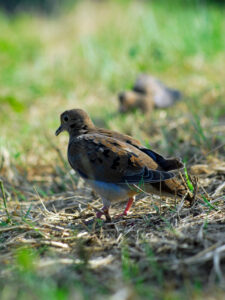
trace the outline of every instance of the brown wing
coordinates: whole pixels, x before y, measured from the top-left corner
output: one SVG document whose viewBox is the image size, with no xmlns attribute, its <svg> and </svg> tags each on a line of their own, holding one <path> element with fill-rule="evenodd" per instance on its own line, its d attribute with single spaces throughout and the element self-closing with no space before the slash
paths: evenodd
<svg viewBox="0 0 225 300">
<path fill-rule="evenodd" d="M 158 164 L 158 169 L 165 170 L 163 171 L 168 171 L 180 169 L 184 167 L 184 166 L 180 159 L 178 158 L 171 158 L 167 159 L 157 153 L 156 152 L 145 147 L 137 140 L 127 135 L 119 133 L 119 132 L 109 130 L 100 128 L 97 128 L 93 130 L 93 132 L 104 135 L 105 136 L 115 138 L 134 147 L 143 152 L 147 155 L 155 162 Z"/>
<path fill-rule="evenodd" d="M 139 76 L 137 77 L 133 87 L 133 91 L 135 91 L 139 93 L 146 94 L 150 94 L 156 90 L 158 90 L 157 80 L 151 76 L 146 74 L 139 74 Z"/>
<path fill-rule="evenodd" d="M 71 165 L 81 176 L 87 179 L 92 179 L 106 182 L 119 183 L 132 183 L 137 184 L 141 182 L 159 182 L 176 176 L 172 173 L 163 171 L 158 168 L 158 164 L 150 157 L 138 149 L 121 141 L 114 138 L 108 137 L 98 134 L 85 134 L 76 138 L 69 144 L 68 153 L 68 158 Z"/>
</svg>

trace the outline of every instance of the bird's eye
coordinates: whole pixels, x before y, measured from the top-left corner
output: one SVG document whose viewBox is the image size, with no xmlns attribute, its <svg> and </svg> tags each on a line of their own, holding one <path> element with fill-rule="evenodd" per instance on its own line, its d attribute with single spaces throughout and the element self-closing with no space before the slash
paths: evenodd
<svg viewBox="0 0 225 300">
<path fill-rule="evenodd" d="M 68 117 L 66 116 L 64 116 L 63 119 L 64 122 L 68 122 Z"/>
</svg>

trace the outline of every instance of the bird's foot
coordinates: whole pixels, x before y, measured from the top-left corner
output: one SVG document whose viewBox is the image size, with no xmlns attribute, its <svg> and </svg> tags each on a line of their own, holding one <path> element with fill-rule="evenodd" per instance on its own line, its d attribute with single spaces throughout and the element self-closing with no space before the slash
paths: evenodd
<svg viewBox="0 0 225 300">
<path fill-rule="evenodd" d="M 101 210 L 98 210 L 96 214 L 96 218 L 101 219 L 101 218 L 104 214 L 106 218 L 106 221 L 111 221 L 111 218 L 109 214 L 109 208 L 104 206 Z"/>
<path fill-rule="evenodd" d="M 125 209 L 123 213 L 116 216 L 116 218 L 121 218 L 119 217 L 127 216 L 130 209 L 133 203 L 134 199 L 134 197 L 130 197 L 128 201 Z"/>
<path fill-rule="evenodd" d="M 115 216 L 116 219 L 118 219 L 128 215 L 128 212 L 125 212 L 124 210 L 124 212 L 120 214 Z"/>
</svg>

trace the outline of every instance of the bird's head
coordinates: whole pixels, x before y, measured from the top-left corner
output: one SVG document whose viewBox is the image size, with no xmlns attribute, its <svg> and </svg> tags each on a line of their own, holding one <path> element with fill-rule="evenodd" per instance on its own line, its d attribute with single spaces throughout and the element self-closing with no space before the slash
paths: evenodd
<svg viewBox="0 0 225 300">
<path fill-rule="evenodd" d="M 133 111 L 137 109 L 138 108 L 142 108 L 142 105 L 144 97 L 142 94 L 137 93 L 133 91 L 123 91 L 125 92 L 121 92 L 118 94 L 119 106 L 119 112 L 121 113 L 125 113 L 129 111 Z"/>
<path fill-rule="evenodd" d="M 94 125 L 89 116 L 84 110 L 80 109 L 71 109 L 73 110 L 68 110 L 62 113 L 60 117 L 61 124 L 57 130 L 56 129 L 55 135 L 58 136 L 62 131 L 66 131 L 70 134 L 77 135 L 85 133 L 89 129 L 94 127 Z"/>
</svg>

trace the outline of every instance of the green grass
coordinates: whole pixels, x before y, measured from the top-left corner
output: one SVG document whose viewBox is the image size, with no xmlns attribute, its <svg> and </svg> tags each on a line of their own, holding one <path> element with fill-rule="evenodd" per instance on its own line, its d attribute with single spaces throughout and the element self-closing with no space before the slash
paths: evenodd
<svg viewBox="0 0 225 300">
<path fill-rule="evenodd" d="M 20 15 L 10 18 L 0 14 L 0 47 L 1 51 L 0 100 L 2 109 L 0 114 L 3 131 L 0 143 L 11 152 L 12 156 L 21 155 L 21 159 L 31 151 L 31 144 L 42 143 L 44 152 L 47 146 L 43 132 L 52 136 L 58 124 L 58 115 L 67 108 L 76 107 L 86 108 L 98 124 L 118 130 L 122 130 L 136 136 L 143 141 L 147 140 L 134 124 L 132 117 L 123 117 L 115 114 L 117 107 L 116 95 L 118 91 L 130 88 L 137 74 L 141 72 L 148 72 L 157 76 L 169 85 L 179 88 L 192 99 L 186 99 L 187 107 L 179 111 L 185 116 L 193 114 L 193 128 L 188 128 L 189 132 L 193 133 L 198 145 L 207 140 L 199 120 L 205 117 L 212 119 L 215 125 L 224 113 L 222 82 L 224 74 L 223 66 L 225 43 L 224 31 L 225 23 L 223 16 L 224 10 L 216 6 L 205 6 L 200 8 L 194 5 L 183 6 L 177 4 L 169 7 L 164 3 L 128 3 L 120 4 L 111 2 L 100 4 L 85 3 L 76 5 L 74 10 L 69 15 L 53 18 Z M 200 100 L 198 94 L 207 89 L 213 94 L 210 99 Z M 167 152 L 173 154 L 176 143 Z M 137 122 L 144 122 L 139 113 Z M 153 121 L 160 119 L 157 111 Z M 170 133 L 164 130 L 164 134 L 168 138 Z M 167 114 L 175 114 L 171 108 Z M 175 117 L 179 115 L 176 110 Z M 210 109 L 213 104 L 214 110 Z"/>
<path fill-rule="evenodd" d="M 11 225 L 23 224 L 28 226 L 32 232 L 31 239 L 42 236 L 43 232 L 32 217 L 36 199 L 40 197 L 47 200 L 55 195 L 61 199 L 69 195 L 60 195 L 78 185 L 77 177 L 68 173 L 68 166 L 53 146 L 52 141 L 66 157 L 67 136 L 63 135 L 56 139 L 54 133 L 59 124 L 59 114 L 69 108 L 81 107 L 87 110 L 97 125 L 120 131 L 134 136 L 153 149 L 168 156 L 179 155 L 187 162 L 195 157 L 207 159 L 220 158 L 223 149 L 206 154 L 225 142 L 223 129 L 225 110 L 224 104 L 225 16 L 225 7 L 202 1 L 194 1 L 185 6 L 179 1 L 170 2 L 162 1 L 79 1 L 72 10 L 65 14 L 54 16 L 31 15 L 23 13 L 9 17 L 0 12 L 0 117 L 1 125 L 0 148 L 0 179 L 4 179 L 13 185 L 4 185 L 6 195 L 2 196 L 3 186 L 1 184 L 0 213 L 6 211 Z M 55 252 L 48 246 L 19 248 L 14 250 L 14 260 L 8 263 L 7 257 L 0 262 L 0 269 L 6 270 L 0 278 L 1 299 L 60 299 L 104 299 L 114 292 L 115 288 L 109 275 L 100 275 L 95 271 L 89 269 L 80 253 L 89 246 L 89 240 L 77 255 L 75 250 L 71 253 Z M 150 242 L 147 246 L 144 238 L 140 236 L 140 257 L 132 256 L 133 239 L 128 237 L 121 246 L 120 250 L 119 280 L 125 288 L 130 289 L 134 299 L 201 299 L 207 296 L 206 285 L 199 277 L 187 278 L 177 279 L 177 281 L 169 280 L 173 273 L 163 262 L 157 262 L 156 255 L 157 249 L 152 249 Z M 118 115 L 117 93 L 122 90 L 130 89 L 137 75 L 142 72 L 150 73 L 164 81 L 167 85 L 180 89 L 184 95 L 184 100 L 166 111 L 156 110 L 148 120 L 138 111 L 133 114 Z M 37 266 L 47 252 L 51 258 L 71 258 L 78 257 L 81 261 L 59 270 L 52 274 L 42 274 Z M 100 247 L 93 238 L 101 240 L 104 229 L 102 224 L 96 224 L 101 228 L 101 234 L 88 227 L 91 243 Z M 170 221 L 159 217 L 168 233 L 167 240 L 177 233 Z M 147 233 L 156 228 L 163 235 L 162 225 L 152 223 L 151 215 L 145 222 Z M 0 250 L 3 256 L 7 254 L 4 242 L 8 237 L 7 232 L 0 233 Z M 79 232 L 81 228 L 72 224 L 71 220 L 61 225 Z M 203 196 L 205 210 L 214 211 L 215 207 Z M 0 229 L 9 226 L 7 222 L 0 220 Z M 16 203 L 19 209 L 9 207 L 12 200 Z M 19 206 L 28 203 L 25 210 Z M 215 298 L 220 296 L 220 292 L 216 293 Z M 185 257 L 189 256 L 184 249 Z M 22 233 L 20 228 L 16 234 Z"/>
<path fill-rule="evenodd" d="M 47 102 L 52 111 L 52 115 L 59 111 L 52 102 L 66 105 L 82 105 L 93 110 L 95 106 L 90 99 L 93 94 L 97 99 L 98 103 L 107 111 L 107 106 L 114 107 L 115 95 L 119 90 L 129 88 L 138 72 L 150 72 L 173 85 L 184 90 L 190 97 L 200 90 L 196 81 L 203 81 L 204 88 L 220 88 L 221 77 L 223 69 L 221 64 L 224 58 L 225 41 L 224 32 L 225 22 L 223 16 L 224 10 L 215 6 L 199 8 L 191 5 L 186 7 L 176 5 L 154 4 L 127 3 L 121 6 L 116 3 L 104 4 L 81 4 L 68 16 L 56 20 L 20 15 L 11 19 L 1 15 L 0 20 L 1 30 L 0 41 L 1 57 L 1 73 L 0 77 L 1 99 L 5 109 L 1 114 L 1 118 L 5 119 L 7 114 L 20 112 L 27 115 L 33 106 L 43 108 Z M 24 119 L 18 126 L 34 127 L 34 124 L 27 124 Z M 49 122 L 55 124 L 54 118 L 48 116 Z M 122 13 L 122 6 L 125 13 Z M 83 17 L 78 16 L 83 13 Z"/>
</svg>

